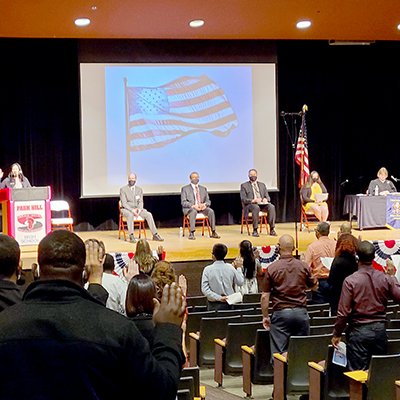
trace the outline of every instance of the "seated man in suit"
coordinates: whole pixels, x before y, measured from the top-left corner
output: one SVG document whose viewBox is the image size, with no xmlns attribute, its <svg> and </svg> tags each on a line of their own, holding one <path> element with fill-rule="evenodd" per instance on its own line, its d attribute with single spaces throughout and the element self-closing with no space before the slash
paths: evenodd
<svg viewBox="0 0 400 400">
<path fill-rule="evenodd" d="M 143 196 L 143 192 L 142 188 L 135 186 L 137 178 L 136 173 L 131 173 L 128 177 L 128 185 L 123 186 L 120 190 L 121 210 L 122 214 L 127 220 L 127 224 L 131 242 L 135 243 L 136 241 L 134 237 L 134 217 L 140 216 L 146 220 L 150 230 L 153 235 L 153 240 L 158 241 L 162 241 L 164 240 L 158 233 L 152 214 L 145 209 L 144 210 Z"/>
<path fill-rule="evenodd" d="M 212 232 L 211 238 L 220 238 L 216 231 L 215 224 L 215 215 L 213 209 L 209 208 L 211 203 L 206 187 L 199 185 L 199 174 L 193 171 L 190 175 L 190 184 L 181 188 L 181 203 L 184 215 L 189 217 L 190 225 L 190 230 L 189 239 L 194 240 L 195 227 L 196 217 L 198 213 L 202 213 L 208 217 Z"/>
<path fill-rule="evenodd" d="M 275 229 L 275 222 L 276 214 L 274 205 L 270 203 L 270 198 L 265 184 L 261 182 L 257 181 L 257 170 L 251 169 L 249 172 L 249 181 L 241 184 L 240 191 L 240 195 L 244 210 L 244 216 L 247 220 L 249 212 L 252 212 L 253 230 L 253 236 L 258 237 L 258 233 L 259 215 L 261 209 L 267 211 L 267 220 L 270 227 L 270 236 L 277 236 Z"/>
</svg>

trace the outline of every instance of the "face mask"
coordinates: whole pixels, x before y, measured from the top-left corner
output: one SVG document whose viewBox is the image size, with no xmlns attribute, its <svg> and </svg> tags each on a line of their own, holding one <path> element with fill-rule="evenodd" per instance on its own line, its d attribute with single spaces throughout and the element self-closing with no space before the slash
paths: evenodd
<svg viewBox="0 0 400 400">
<path fill-rule="evenodd" d="M 315 177 L 311 179 L 314 181 L 312 182 L 317 182 L 319 178 Z"/>
<path fill-rule="evenodd" d="M 199 183 L 199 179 L 197 178 L 193 178 L 195 179 L 191 179 L 191 183 L 194 185 L 197 185 Z"/>
<path fill-rule="evenodd" d="M 250 176 L 249 179 L 251 182 L 255 182 L 257 180 L 257 176 Z"/>
<path fill-rule="evenodd" d="M 137 181 L 131 180 L 129 180 L 128 183 L 129 186 L 134 186 L 136 182 Z"/>
</svg>

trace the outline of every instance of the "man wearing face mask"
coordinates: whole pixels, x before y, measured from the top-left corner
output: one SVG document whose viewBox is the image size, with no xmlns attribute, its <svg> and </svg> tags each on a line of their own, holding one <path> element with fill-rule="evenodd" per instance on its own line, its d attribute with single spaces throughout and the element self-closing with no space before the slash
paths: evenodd
<svg viewBox="0 0 400 400">
<path fill-rule="evenodd" d="M 275 229 L 275 221 L 276 217 L 275 206 L 270 203 L 270 199 L 267 188 L 265 184 L 257 180 L 257 170 L 251 168 L 248 173 L 249 181 L 242 183 L 240 189 L 240 195 L 245 219 L 247 219 L 250 211 L 252 213 L 253 231 L 252 236 L 259 237 L 258 231 L 259 217 L 260 210 L 267 212 L 267 221 L 270 228 L 270 236 L 277 236 Z"/>
<path fill-rule="evenodd" d="M 145 219 L 153 236 L 153 240 L 158 241 L 162 241 L 164 240 L 158 233 L 152 214 L 145 209 L 144 210 L 143 195 L 143 189 L 135 185 L 137 178 L 135 173 L 131 173 L 128 177 L 128 185 L 122 187 L 120 191 L 121 211 L 123 215 L 127 220 L 127 224 L 131 243 L 136 243 L 134 235 L 134 218 L 139 216 Z"/>
<path fill-rule="evenodd" d="M 196 217 L 198 213 L 202 213 L 208 217 L 212 232 L 211 238 L 220 238 L 216 231 L 215 222 L 215 215 L 213 209 L 209 208 L 211 203 L 206 187 L 199 185 L 199 174 L 193 171 L 190 175 L 190 184 L 181 188 L 181 203 L 184 215 L 189 217 L 190 229 L 189 239 L 194 240 L 195 227 Z"/>
</svg>

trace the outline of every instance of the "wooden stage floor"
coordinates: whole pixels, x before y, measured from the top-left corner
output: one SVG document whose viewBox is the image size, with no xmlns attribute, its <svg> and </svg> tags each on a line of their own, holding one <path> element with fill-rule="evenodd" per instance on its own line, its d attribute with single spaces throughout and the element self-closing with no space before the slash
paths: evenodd
<svg viewBox="0 0 400 400">
<path fill-rule="evenodd" d="M 181 261 L 211 260 L 211 252 L 213 244 L 219 242 L 226 244 L 229 250 L 227 258 L 233 258 L 237 256 L 238 252 L 238 246 L 241 240 L 248 239 L 256 246 L 265 246 L 277 243 L 279 235 L 289 234 L 295 237 L 295 223 L 282 223 L 276 225 L 276 229 L 278 237 L 267 236 L 264 230 L 257 239 L 248 235 L 246 230 L 242 235 L 240 232 L 240 225 L 234 225 L 218 226 L 217 231 L 221 237 L 220 239 L 213 239 L 201 236 L 201 230 L 196 230 L 196 240 L 188 240 L 187 236 L 183 237 L 179 237 L 179 228 L 170 228 L 160 229 L 159 233 L 166 240 L 162 243 L 150 240 L 150 245 L 154 250 L 160 244 L 162 244 L 166 252 L 168 261 Z M 91 238 L 96 238 L 103 241 L 108 252 L 129 252 L 135 250 L 135 245 L 118 239 L 118 231 L 92 231 L 88 232 L 75 232 L 84 240 Z M 360 231 L 354 228 L 352 233 L 356 236 L 361 235 L 362 239 L 371 240 L 379 240 L 400 239 L 400 230 L 380 229 L 372 229 Z M 23 246 L 20 251 L 24 269 L 30 269 L 32 262 L 36 262 L 37 256 L 37 246 Z M 309 231 L 298 232 L 298 245 L 299 253 L 304 252 L 307 246 L 316 238 L 312 226 Z M 339 227 L 343 221 L 336 221 L 331 223 L 331 237 L 336 237 Z M 152 238 L 148 229 L 147 231 L 148 238 Z"/>
</svg>

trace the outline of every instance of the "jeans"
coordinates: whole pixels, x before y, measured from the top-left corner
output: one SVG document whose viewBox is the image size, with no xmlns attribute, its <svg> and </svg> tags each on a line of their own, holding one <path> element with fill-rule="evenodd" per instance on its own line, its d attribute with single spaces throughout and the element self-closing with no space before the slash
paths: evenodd
<svg viewBox="0 0 400 400">
<path fill-rule="evenodd" d="M 312 292 L 312 303 L 315 304 L 320 304 L 329 303 L 330 298 L 329 297 L 330 286 L 329 285 L 327 279 L 319 279 L 318 282 L 318 290 Z"/>
</svg>

